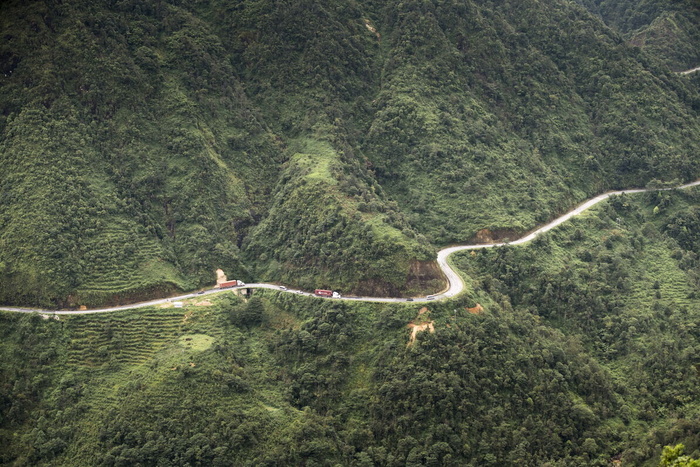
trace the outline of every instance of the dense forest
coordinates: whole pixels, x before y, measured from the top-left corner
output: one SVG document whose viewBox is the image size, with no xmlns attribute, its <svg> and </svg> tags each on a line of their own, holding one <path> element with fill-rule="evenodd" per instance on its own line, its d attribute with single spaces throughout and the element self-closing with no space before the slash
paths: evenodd
<svg viewBox="0 0 700 467">
<path fill-rule="evenodd" d="M 0 3 L 0 263 L 0 303 L 52 307 L 125 302 L 213 284 L 217 267 L 236 279 L 278 281 L 307 288 L 326 287 L 346 292 L 398 295 L 439 290 L 443 280 L 432 262 L 436 247 L 469 240 L 482 230 L 497 238 L 522 232 L 604 189 L 644 185 L 651 180 L 687 180 L 698 176 L 700 88 L 697 77 L 673 72 L 698 65 L 698 6 L 695 1 L 653 2 L 547 0 L 501 3 L 482 0 L 436 1 L 196 1 L 130 0 L 91 2 L 84 0 L 11 0 Z"/>
<path fill-rule="evenodd" d="M 470 241 L 506 240 L 502 247 L 461 253 L 450 259 L 468 286 L 459 297 L 431 302 L 369 303 L 328 300 L 261 289 L 248 296 L 229 291 L 143 309 L 81 316 L 0 312 L 0 466 L 302 465 L 307 466 L 698 466 L 700 454 L 700 189 L 669 190 L 614 197 L 524 246 L 506 242 L 608 188 L 671 186 L 700 177 L 700 73 L 678 73 L 700 65 L 700 6 L 696 0 L 384 0 L 101 0 L 4 0 L 0 10 L 0 304 L 57 308 L 123 303 L 211 286 L 219 267 L 231 278 L 383 296 L 411 296 L 440 290 L 445 282 L 434 260 L 438 247 Z"/>
<path fill-rule="evenodd" d="M 610 26 L 622 34 L 631 44 L 651 52 L 659 59 L 676 71 L 681 71 L 698 67 L 700 62 L 700 32 L 697 27 L 700 17 L 700 6 L 696 0 L 677 0 L 673 1 L 655 0 L 634 1 L 626 0 L 576 0 L 602 18 Z"/>
<path fill-rule="evenodd" d="M 183 308 L 166 307 L 87 316 L 0 314 L 0 446 L 0 462 L 9 465 L 188 465 L 527 466 L 690 465 L 700 454 L 700 294 L 700 189 L 687 192 L 669 192 L 617 197 L 525 246 L 509 246 L 461 254 L 454 262 L 464 270 L 469 290 L 459 298 L 425 305 L 350 303 L 257 289 L 249 299 L 230 292 L 188 300 Z"/>
</svg>

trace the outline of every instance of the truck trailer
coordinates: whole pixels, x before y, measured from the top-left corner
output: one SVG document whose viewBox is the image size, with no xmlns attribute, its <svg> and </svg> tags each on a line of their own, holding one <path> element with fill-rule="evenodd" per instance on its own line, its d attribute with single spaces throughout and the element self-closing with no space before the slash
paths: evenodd
<svg viewBox="0 0 700 467">
<path fill-rule="evenodd" d="M 337 292 L 331 291 L 333 290 L 315 289 L 314 294 L 321 297 L 334 298 L 341 298 L 341 295 Z"/>
</svg>

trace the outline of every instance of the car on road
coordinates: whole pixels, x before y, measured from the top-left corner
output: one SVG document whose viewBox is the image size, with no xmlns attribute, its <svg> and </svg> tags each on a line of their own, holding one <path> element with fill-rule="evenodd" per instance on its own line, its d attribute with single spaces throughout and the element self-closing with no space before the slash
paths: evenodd
<svg viewBox="0 0 700 467">
<path fill-rule="evenodd" d="M 204 291 L 200 291 L 196 293 L 199 295 L 203 294 L 206 292 Z"/>
<path fill-rule="evenodd" d="M 287 289 L 287 287 L 283 286 L 279 286 L 279 289 L 282 290 L 286 291 Z"/>
<path fill-rule="evenodd" d="M 414 299 L 412 298 L 407 298 L 406 301 L 414 301 Z"/>
<path fill-rule="evenodd" d="M 430 295 L 425 298 L 428 300 L 434 300 L 435 298 L 435 296 L 431 295 Z"/>
</svg>

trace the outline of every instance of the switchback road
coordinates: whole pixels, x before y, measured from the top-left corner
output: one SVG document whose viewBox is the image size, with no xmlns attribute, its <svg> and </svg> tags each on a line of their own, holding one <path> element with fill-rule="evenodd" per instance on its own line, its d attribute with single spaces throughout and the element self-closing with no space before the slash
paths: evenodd
<svg viewBox="0 0 700 467">
<path fill-rule="evenodd" d="M 447 247 L 438 252 L 437 261 L 449 284 L 447 289 L 439 294 L 410 299 L 402 298 L 360 297 L 343 297 L 339 300 L 377 302 L 403 302 L 410 300 L 417 302 L 425 302 L 435 300 L 440 300 L 456 296 L 464 290 L 465 285 L 461 277 L 448 263 L 448 257 L 455 252 L 502 246 L 523 244 L 531 241 L 539 235 L 552 229 L 599 203 L 612 196 L 653 191 L 665 191 L 679 189 L 685 189 L 700 185 L 700 180 L 676 187 L 664 188 L 632 189 L 608 192 L 586 201 L 567 213 L 540 227 L 519 239 L 506 243 L 475 244 Z M 60 310 L 56 311 L 19 307 L 0 307 L 4 311 L 30 313 L 35 312 L 46 315 L 57 315 L 88 314 L 114 312 L 164 304 L 194 298 L 200 298 L 207 295 L 229 291 L 231 289 L 216 289 L 182 295 L 174 297 L 120 306 L 85 310 Z M 263 288 L 270 289 L 307 296 L 314 296 L 313 293 L 278 286 L 273 284 L 255 283 L 234 288 Z"/>
</svg>

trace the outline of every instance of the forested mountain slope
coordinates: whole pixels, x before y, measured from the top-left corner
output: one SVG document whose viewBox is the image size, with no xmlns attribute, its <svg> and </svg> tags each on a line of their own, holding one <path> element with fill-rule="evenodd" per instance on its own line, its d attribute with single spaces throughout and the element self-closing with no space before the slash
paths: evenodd
<svg viewBox="0 0 700 467">
<path fill-rule="evenodd" d="M 700 31 L 697 26 L 700 19 L 700 4 L 695 0 L 678 0 L 674 1 L 654 0 L 637 1 L 629 0 L 577 0 L 601 17 L 605 22 L 621 32 L 632 44 L 652 53 L 671 67 L 679 71 L 697 67 L 700 62 Z"/>
<path fill-rule="evenodd" d="M 383 304 L 325 300 L 261 289 L 246 301 L 232 292 L 187 300 L 182 308 L 162 307 L 103 314 L 42 319 L 39 315 L 0 312 L 0 465 L 176 465 L 521 466 L 656 466 L 664 445 L 685 444 L 687 454 L 697 458 L 700 451 L 700 361 L 697 353 L 700 337 L 700 190 L 616 196 L 527 244 L 461 253 L 454 261 L 466 274 L 467 291 L 458 298 L 426 304 L 407 303 Z"/>
<path fill-rule="evenodd" d="M 294 285 L 331 287 L 347 292 L 395 294 L 440 288 L 440 275 L 429 263 L 436 245 L 467 240 L 484 228 L 496 235 L 526 230 L 593 193 L 612 187 L 643 185 L 653 179 L 696 178 L 700 99 L 691 78 L 676 76 L 654 55 L 629 45 L 593 13 L 576 4 L 561 0 L 502 3 L 469 0 L 452 2 L 299 1 L 295 2 L 209 0 L 197 2 L 134 0 L 104 3 L 44 0 L 0 3 L 0 197 L 0 302 L 45 305 L 94 305 L 212 284 L 216 267 L 239 279 L 283 280 Z"/>
</svg>

